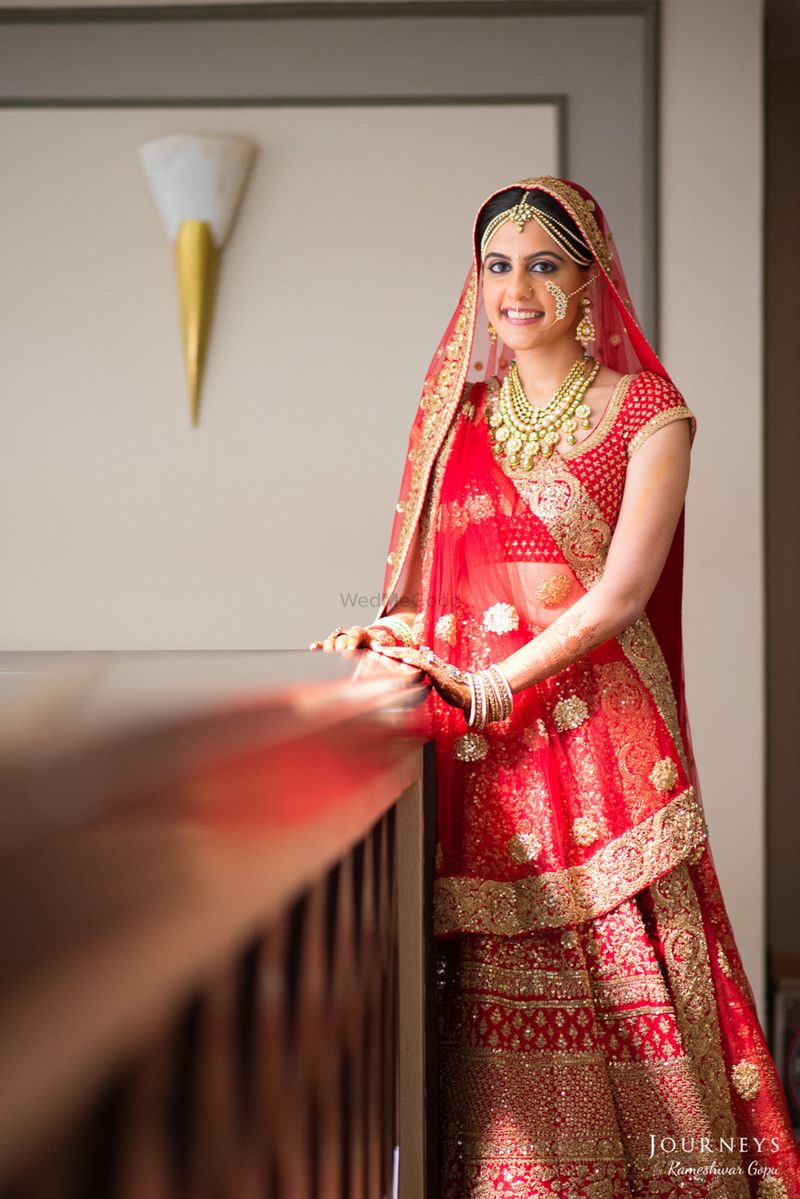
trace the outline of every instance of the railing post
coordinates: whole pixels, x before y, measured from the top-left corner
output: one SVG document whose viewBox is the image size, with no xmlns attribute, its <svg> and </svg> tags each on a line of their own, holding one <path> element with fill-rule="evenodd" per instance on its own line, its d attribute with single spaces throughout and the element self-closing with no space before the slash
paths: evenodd
<svg viewBox="0 0 800 1199">
<path fill-rule="evenodd" d="M 432 934 L 432 890 L 436 832 L 435 754 L 433 741 L 425 744 L 423 778 L 405 789 L 397 804 L 397 899 L 398 905 L 399 1051 L 398 1055 L 399 1095 L 398 1131 L 399 1149 L 399 1176 L 398 1199 L 433 1199 L 436 1193 L 435 1182 L 438 1171 L 436 1133 L 437 1125 L 434 944 Z"/>
</svg>

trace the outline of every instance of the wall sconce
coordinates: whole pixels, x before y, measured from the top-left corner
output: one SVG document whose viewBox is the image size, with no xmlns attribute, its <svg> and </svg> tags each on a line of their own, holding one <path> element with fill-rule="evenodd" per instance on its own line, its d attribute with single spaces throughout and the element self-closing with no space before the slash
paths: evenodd
<svg viewBox="0 0 800 1199">
<path fill-rule="evenodd" d="M 229 136 L 175 135 L 152 140 L 139 147 L 139 156 L 155 202 L 175 251 L 185 365 L 189 394 L 192 426 L 198 425 L 200 393 L 214 299 L 220 250 L 228 238 L 255 152 L 255 146 L 244 138 Z"/>
</svg>

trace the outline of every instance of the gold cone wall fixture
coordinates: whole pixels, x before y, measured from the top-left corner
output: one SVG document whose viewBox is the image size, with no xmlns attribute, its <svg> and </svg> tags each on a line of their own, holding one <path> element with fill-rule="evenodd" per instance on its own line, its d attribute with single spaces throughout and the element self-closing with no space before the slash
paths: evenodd
<svg viewBox="0 0 800 1199">
<path fill-rule="evenodd" d="M 200 397 L 213 309 L 220 253 L 230 234 L 255 153 L 254 145 L 242 137 L 205 135 L 172 135 L 147 142 L 139 148 L 140 159 L 157 208 L 174 249 L 179 297 L 184 355 L 192 427 L 199 423 Z"/>
</svg>

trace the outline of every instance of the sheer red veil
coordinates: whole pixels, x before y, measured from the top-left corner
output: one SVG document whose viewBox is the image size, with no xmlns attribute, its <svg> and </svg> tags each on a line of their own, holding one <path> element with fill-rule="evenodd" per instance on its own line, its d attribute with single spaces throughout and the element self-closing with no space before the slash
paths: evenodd
<svg viewBox="0 0 800 1199">
<path fill-rule="evenodd" d="M 600 362 L 623 374 L 649 370 L 669 381 L 668 373 L 647 339 L 636 316 L 611 230 L 599 204 L 585 188 L 572 181 L 546 176 L 525 179 L 498 189 L 488 197 L 474 219 L 472 245 L 472 261 L 457 304 L 428 367 L 408 442 L 407 455 L 391 534 L 383 585 L 380 615 L 385 614 L 399 599 L 398 585 L 414 538 L 419 535 L 423 546 L 436 517 L 429 486 L 433 467 L 447 452 L 446 436 L 471 383 L 488 377 L 505 362 L 502 341 L 490 346 L 482 295 L 481 270 L 477 232 L 482 210 L 489 201 L 510 187 L 541 190 L 552 196 L 575 222 L 592 253 L 599 273 L 591 310 L 596 332 L 593 352 Z M 697 782 L 686 710 L 681 619 L 684 528 L 683 510 L 662 573 L 645 610 L 667 663 L 677 701 L 679 722 L 694 786 Z M 424 602 L 428 581 L 422 576 L 422 597 Z"/>
</svg>

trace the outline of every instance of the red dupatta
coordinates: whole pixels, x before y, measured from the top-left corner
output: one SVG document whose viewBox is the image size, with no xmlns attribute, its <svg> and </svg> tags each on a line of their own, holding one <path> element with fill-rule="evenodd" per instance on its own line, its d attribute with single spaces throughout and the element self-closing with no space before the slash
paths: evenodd
<svg viewBox="0 0 800 1199">
<path fill-rule="evenodd" d="M 671 737 L 681 762 L 671 802 L 690 797 L 690 809 L 673 802 L 672 827 L 665 827 L 669 809 L 666 796 L 647 813 L 621 809 L 611 820 L 599 818 L 602 835 L 581 848 L 573 837 L 571 845 L 556 805 L 551 805 L 553 845 L 545 867 L 526 860 L 523 843 L 512 873 L 471 869 L 455 848 L 465 833 L 459 822 L 466 781 L 459 774 L 457 738 L 465 732 L 464 714 L 437 701 L 440 819 L 445 859 L 438 864 L 443 874 L 477 874 L 506 882 L 536 876 L 538 883 L 521 904 L 518 891 L 493 893 L 495 906 L 511 903 L 518 911 L 513 919 L 498 919 L 496 928 L 513 932 L 542 923 L 565 923 L 607 910 L 694 851 L 705 837 L 684 697 L 681 620 L 684 513 L 680 515 L 672 545 L 641 625 L 590 656 L 593 667 L 609 657 L 637 674 L 662 719 L 658 737 Z M 417 633 L 430 646 L 442 615 L 449 617 L 459 596 L 441 594 L 443 586 L 463 593 L 478 572 L 474 568 L 442 574 L 443 507 L 465 504 L 464 470 L 490 477 L 490 465 L 461 433 L 470 426 L 474 399 L 483 400 L 483 385 L 504 362 L 504 346 L 489 346 L 476 233 L 480 211 L 473 227 L 473 260 L 457 305 L 429 366 L 411 432 L 384 577 L 382 615 L 393 606 L 412 543 L 419 537 L 423 575 Z M 596 330 L 595 357 L 611 368 L 628 375 L 647 370 L 670 384 L 669 376 L 642 332 L 632 305 L 610 229 L 600 207 L 587 191 L 573 182 L 541 176 L 509 185 L 545 191 L 555 198 L 576 223 L 600 270 L 591 313 Z M 586 588 L 600 576 L 580 548 L 572 555 L 558 514 L 548 525 L 546 504 L 522 503 L 509 480 L 506 493 L 495 469 L 496 503 L 509 505 L 508 520 L 526 523 L 528 538 L 552 540 L 550 560 L 568 565 Z M 530 739 L 544 713 L 538 706 L 553 695 L 551 679 L 517 696 L 511 732 Z M 535 632 L 521 623 L 494 658 L 498 661 Z M 486 664 L 462 657 L 469 644 L 474 655 L 480 648 L 466 637 L 448 658 L 464 667 Z M 621 836 L 638 827 L 641 837 L 621 864 Z M 442 915 L 438 930 L 470 926 L 462 911 L 451 920 Z M 621 881 L 615 890 L 599 885 L 611 869 Z M 492 578 L 485 544 L 476 552 Z M 600 672 L 590 684 L 599 698 L 602 688 Z M 464 468 L 454 469 L 451 455 L 463 456 Z M 583 507 L 582 520 L 603 520 Z M 551 480 L 554 486 L 572 486 L 567 477 Z M 495 513 L 496 534 L 502 535 L 499 507 Z M 493 593 L 502 595 L 505 584 L 496 583 Z M 550 790 L 564 792 L 564 779 Z M 486 912 L 486 904 L 476 901 L 476 911 Z M 503 559 L 502 546 L 497 548 L 496 563 Z M 456 905 L 463 909 L 463 889 Z M 662 849 L 653 857 L 653 843 Z"/>
</svg>

